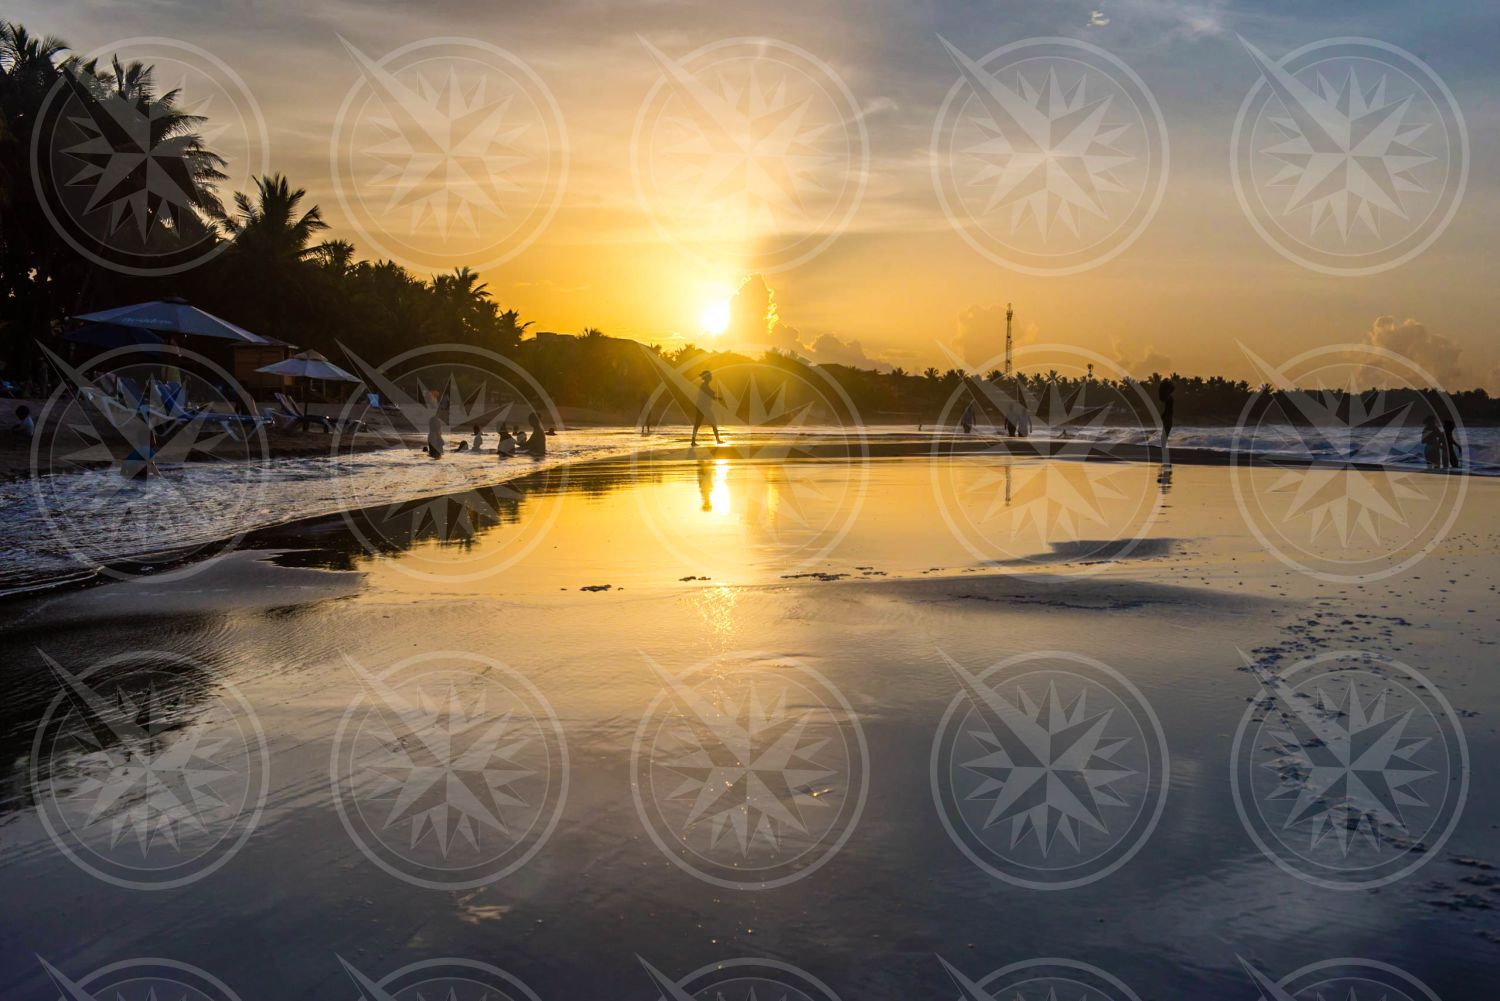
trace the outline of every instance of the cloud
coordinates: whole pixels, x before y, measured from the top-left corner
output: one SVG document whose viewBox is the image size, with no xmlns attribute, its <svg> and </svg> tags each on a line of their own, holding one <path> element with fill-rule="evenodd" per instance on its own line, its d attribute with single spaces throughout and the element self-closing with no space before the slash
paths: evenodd
<svg viewBox="0 0 1500 1001">
<path fill-rule="evenodd" d="M 1429 331 L 1424 324 L 1415 319 L 1408 318 L 1398 323 L 1393 315 L 1376 317 L 1371 329 L 1364 334 L 1364 343 L 1392 352 L 1423 369 L 1444 389 L 1457 389 L 1466 378 L 1460 365 L 1461 347 L 1449 337 Z"/>
<path fill-rule="evenodd" d="M 1169 374 L 1172 370 L 1172 363 L 1169 357 L 1155 349 L 1151 343 L 1139 349 L 1125 345 L 1118 337 L 1111 337 L 1111 355 L 1126 373 L 1136 378 L 1147 378 L 1153 373 Z"/>
<path fill-rule="evenodd" d="M 841 364 L 864 368 L 890 369 L 889 363 L 869 356 L 859 340 L 845 339 L 830 333 L 822 333 L 808 343 L 797 328 L 787 323 L 781 318 L 773 291 L 760 274 L 753 274 L 746 279 L 729 301 L 730 321 L 725 333 L 726 343 L 737 347 L 755 349 L 773 348 L 779 351 L 795 354 L 812 362 L 823 364 Z"/>
<path fill-rule="evenodd" d="M 1229 0 L 1111 0 L 1095 12 L 1089 23 L 1100 26 L 1095 19 L 1102 14 L 1105 26 L 1112 22 L 1155 35 L 1162 41 L 1189 40 L 1222 36 L 1227 33 L 1226 16 Z"/>
</svg>

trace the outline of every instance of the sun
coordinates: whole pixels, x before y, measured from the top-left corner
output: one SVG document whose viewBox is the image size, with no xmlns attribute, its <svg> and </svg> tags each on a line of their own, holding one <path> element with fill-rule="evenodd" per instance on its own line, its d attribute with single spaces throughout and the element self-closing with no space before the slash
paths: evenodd
<svg viewBox="0 0 1500 1001">
<path fill-rule="evenodd" d="M 705 304 L 700 313 L 699 319 L 700 325 L 705 332 L 713 336 L 723 333 L 729 324 L 730 314 L 729 303 L 727 299 L 718 299 Z"/>
</svg>

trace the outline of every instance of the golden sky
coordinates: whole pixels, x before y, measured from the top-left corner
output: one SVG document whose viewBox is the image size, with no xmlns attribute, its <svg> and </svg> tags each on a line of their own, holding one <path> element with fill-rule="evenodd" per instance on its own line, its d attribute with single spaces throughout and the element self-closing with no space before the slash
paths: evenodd
<svg viewBox="0 0 1500 1001">
<path fill-rule="evenodd" d="M 269 165 L 310 191 L 337 235 L 425 274 L 474 263 L 498 299 L 546 330 L 604 332 L 666 343 L 710 341 L 709 327 L 730 320 L 718 343 L 789 347 L 817 360 L 948 367 L 952 351 L 976 365 L 1000 350 L 1003 303 L 1014 302 L 1020 337 L 1093 350 L 1137 375 L 1155 369 L 1254 376 L 1241 344 L 1274 362 L 1315 346 L 1370 342 L 1410 356 L 1450 388 L 1500 384 L 1499 294 L 1492 240 L 1500 212 L 1496 69 L 1486 42 L 1494 15 L 1478 0 L 1418 11 L 1410 5 L 1297 5 L 1188 0 L 944 4 L 889 0 L 714 6 L 662 0 L 533 4 L 375 2 L 115 5 L 86 0 L 23 0 L 9 16 L 84 50 L 118 51 L 159 63 L 207 115 L 236 185 Z M 1379 45 L 1326 44 L 1344 35 L 1377 39 Z"/>
</svg>

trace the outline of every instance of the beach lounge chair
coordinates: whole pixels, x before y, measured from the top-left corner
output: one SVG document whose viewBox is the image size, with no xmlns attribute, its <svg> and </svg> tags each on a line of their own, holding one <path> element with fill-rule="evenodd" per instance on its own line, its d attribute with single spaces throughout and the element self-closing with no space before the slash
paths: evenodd
<svg viewBox="0 0 1500 1001">
<path fill-rule="evenodd" d="M 185 422 L 198 419 L 219 425 L 224 431 L 235 438 L 235 429 L 251 430 L 261 425 L 265 419 L 261 417 L 211 411 L 203 407 L 187 407 L 185 388 L 177 383 L 165 383 L 160 388 L 160 397 L 163 404 L 162 410 L 172 419 Z"/>
<path fill-rule="evenodd" d="M 283 392 L 275 392 L 274 397 L 281 409 L 280 415 L 283 419 L 282 430 L 290 430 L 295 423 L 305 429 L 309 423 L 318 423 L 328 434 L 335 431 L 335 424 L 329 418 L 305 412 L 299 403 Z"/>
</svg>

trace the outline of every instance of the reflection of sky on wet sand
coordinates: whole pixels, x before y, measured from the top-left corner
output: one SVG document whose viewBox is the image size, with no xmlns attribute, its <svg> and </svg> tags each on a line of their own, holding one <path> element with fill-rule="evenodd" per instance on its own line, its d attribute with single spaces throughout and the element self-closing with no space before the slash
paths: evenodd
<svg viewBox="0 0 1500 1001">
<path fill-rule="evenodd" d="M 666 465 L 636 480 L 627 466 L 574 470 L 564 489 L 522 483 L 514 515 L 460 546 L 427 539 L 373 558 L 330 521 L 325 531 L 275 535 L 276 547 L 315 547 L 286 566 L 238 562 L 184 582 L 107 587 L 15 606 L 0 646 L 15 679 L 0 718 L 5 770 L 0 922 L 17 931 L 0 941 L 0 994 L 27 997 L 40 990 L 31 953 L 71 958 L 80 969 L 162 950 L 165 940 L 247 996 L 312 997 L 339 981 L 333 953 L 379 955 L 387 969 L 434 954 L 501 955 L 544 997 L 598 996 L 639 975 L 632 953 L 666 957 L 683 970 L 734 955 L 771 955 L 812 967 L 843 996 L 929 993 L 943 984 L 930 956 L 973 951 L 976 969 L 1022 955 L 1078 955 L 1120 976 L 1142 996 L 1234 997 L 1246 990 L 1236 953 L 1282 973 L 1329 955 L 1377 955 L 1423 977 L 1444 999 L 1463 998 L 1477 970 L 1500 968 L 1481 932 L 1500 933 L 1488 912 L 1444 907 L 1478 870 L 1452 861 L 1464 856 L 1499 865 L 1489 838 L 1500 816 L 1493 775 L 1481 770 L 1457 835 L 1419 874 L 1378 894 L 1336 894 L 1296 881 L 1262 858 L 1237 821 L 1228 780 L 1231 737 L 1257 686 L 1238 653 L 1278 644 L 1294 658 L 1330 645 L 1379 648 L 1427 672 L 1463 712 L 1473 761 L 1494 761 L 1500 695 L 1482 615 L 1496 583 L 1493 484 L 1475 483 L 1458 523 L 1431 563 L 1375 587 L 1325 585 L 1289 571 L 1246 531 L 1223 469 L 1181 466 L 1149 532 L 1158 541 L 1086 577 L 1056 577 L 1057 566 L 984 568 L 942 518 L 927 461 L 873 461 L 862 505 L 841 539 L 812 569 L 849 576 L 841 581 L 784 580 L 779 548 L 806 536 L 766 527 L 772 486 L 785 498 L 785 482 L 733 460 L 712 466 L 708 492 L 727 491 L 728 508 L 704 511 L 697 463 Z M 126 646 L 149 644 L 195 656 L 252 702 L 273 754 L 270 799 L 256 835 L 214 878 L 142 902 L 80 873 L 53 850 L 37 820 L 23 765 L 37 720 L 53 693 L 34 647 L 74 667 Z M 1171 785 L 1163 819 L 1140 855 L 1104 882 L 1047 895 L 995 883 L 958 854 L 939 826 L 928 787 L 928 757 L 937 720 L 957 690 L 937 651 L 976 669 L 1018 652 L 1062 648 L 1107 662 L 1137 685 L 1159 715 L 1172 753 Z M 360 687 L 347 658 L 374 671 L 437 648 L 472 652 L 520 670 L 553 705 L 568 740 L 573 778 L 558 830 L 532 863 L 502 883 L 458 894 L 418 892 L 368 864 L 346 837 L 330 801 L 331 736 Z M 769 894 L 731 893 L 701 884 L 672 865 L 646 837 L 631 801 L 629 758 L 638 721 L 662 688 L 641 653 L 672 671 L 745 648 L 800 659 L 831 680 L 858 714 L 870 744 L 870 803 L 845 848 L 813 876 Z M 502 571 L 467 582 L 444 580 L 444 570 L 501 551 L 543 515 L 556 525 Z M 837 514 L 850 499 L 836 463 L 808 463 L 804 510 Z M 1120 489 L 1156 488 L 1155 468 L 1121 467 Z M 641 520 L 655 506 L 676 529 L 671 545 Z"/>
</svg>

